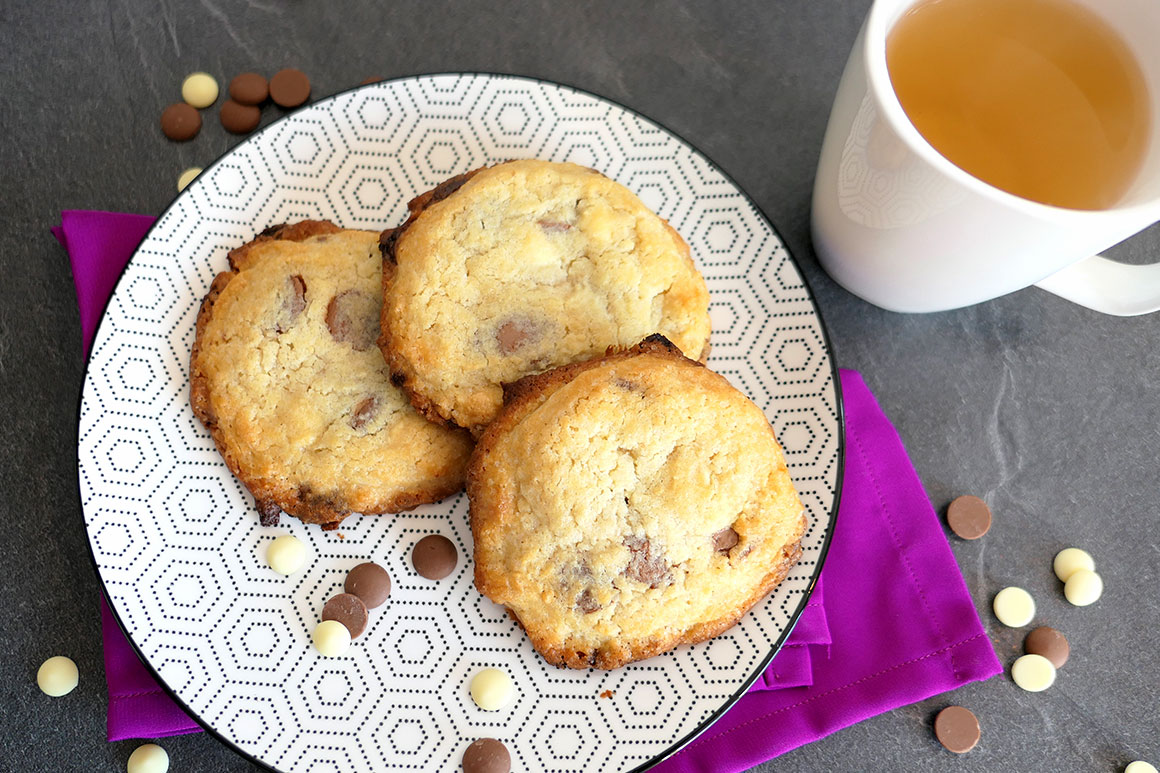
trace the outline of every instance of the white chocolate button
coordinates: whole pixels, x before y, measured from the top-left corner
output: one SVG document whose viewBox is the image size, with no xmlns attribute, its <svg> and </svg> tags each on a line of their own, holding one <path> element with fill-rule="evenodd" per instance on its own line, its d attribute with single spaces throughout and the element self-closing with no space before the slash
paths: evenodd
<svg viewBox="0 0 1160 773">
<path fill-rule="evenodd" d="M 128 760 L 127 767 L 127 773 L 167 773 L 169 766 L 169 758 L 167 752 L 161 747 L 152 743 L 139 746 L 133 751 Z"/>
<path fill-rule="evenodd" d="M 185 102 L 194 107 L 199 109 L 208 107 L 215 102 L 219 94 L 219 86 L 215 79 L 206 72 L 196 72 L 186 77 L 182 85 L 182 97 Z"/>
<path fill-rule="evenodd" d="M 273 540 L 267 548 L 266 555 L 267 562 L 271 569 L 285 576 L 292 574 L 302 568 L 306 558 L 306 547 L 302 542 L 292 535 L 281 535 Z"/>
<path fill-rule="evenodd" d="M 1087 606 L 1098 600 L 1102 594 L 1103 590 L 1102 578 L 1095 572 L 1087 569 L 1078 569 L 1069 576 L 1064 586 L 1064 593 L 1067 601 L 1076 606 Z"/>
<path fill-rule="evenodd" d="M 487 668 L 482 670 L 473 677 L 470 688 L 471 695 L 475 703 L 482 709 L 489 711 L 499 710 L 509 704 L 514 694 L 514 684 L 509 675 L 499 669 Z"/>
<path fill-rule="evenodd" d="M 1050 661 L 1041 655 L 1031 654 L 1026 654 L 1017 659 L 1011 667 L 1011 676 L 1016 685 L 1029 692 L 1039 692 L 1047 689 L 1055 682 L 1056 670 Z"/>
<path fill-rule="evenodd" d="M 1158 773 L 1157 768 L 1145 761 L 1139 760 L 1129 763 L 1125 769 L 1124 773 Z"/>
<path fill-rule="evenodd" d="M 1028 592 L 1021 588 L 1012 586 L 1003 589 L 995 597 L 993 603 L 993 609 L 996 616 L 1002 624 L 1015 628 L 1023 627 L 1030 623 L 1034 617 L 1036 609 L 1034 600 Z"/>
<path fill-rule="evenodd" d="M 345 653 L 350 646 L 351 638 L 349 630 L 340 622 L 336 620 L 327 620 L 320 623 L 314 630 L 312 637 L 315 648 L 325 657 L 338 657 Z"/>
<path fill-rule="evenodd" d="M 204 170 L 199 167 L 191 167 L 183 171 L 178 178 L 177 187 L 178 192 L 182 191 Z"/>
<path fill-rule="evenodd" d="M 1090 554 L 1078 548 L 1071 547 L 1058 552 L 1053 561 L 1053 570 L 1059 580 L 1064 583 L 1078 569 L 1095 570 L 1094 561 Z"/>
<path fill-rule="evenodd" d="M 78 668 L 70 658 L 63 656 L 54 656 L 45 661 L 40 667 L 37 673 L 37 683 L 41 690 L 46 694 L 52 697 L 58 697 L 68 694 L 77 686 L 79 679 Z"/>
</svg>

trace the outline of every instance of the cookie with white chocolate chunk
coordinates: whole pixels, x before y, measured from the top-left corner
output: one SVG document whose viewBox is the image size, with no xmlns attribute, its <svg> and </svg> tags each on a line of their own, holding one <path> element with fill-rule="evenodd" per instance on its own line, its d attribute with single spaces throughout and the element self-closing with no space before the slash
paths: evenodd
<svg viewBox="0 0 1160 773">
<path fill-rule="evenodd" d="M 633 348 L 522 379 L 507 389 L 507 403 L 479 441 L 468 466 L 467 489 L 475 548 L 475 583 L 484 595 L 511 610 L 545 660 L 559 666 L 610 669 L 666 651 L 679 644 L 698 642 L 725 631 L 778 584 L 799 558 L 807 520 L 771 427 L 763 412 L 724 378 L 685 356 L 662 336 L 652 336 Z"/>
<path fill-rule="evenodd" d="M 191 403 L 195 414 L 207 426 L 230 470 L 251 490 L 264 523 L 275 522 L 280 511 L 334 529 L 349 513 L 379 514 L 401 510 L 444 497 L 460 489 L 472 442 L 466 432 L 430 423 L 413 409 L 403 392 L 391 383 L 385 362 L 377 348 L 381 279 L 377 232 L 345 230 L 323 220 L 272 227 L 229 254 L 230 270 L 217 275 L 201 305 L 191 359 Z"/>
<path fill-rule="evenodd" d="M 380 345 L 395 377 L 420 411 L 433 420 L 454 423 L 478 436 L 502 406 L 503 385 L 527 375 L 603 354 L 609 346 L 627 347 L 654 333 L 662 333 L 691 358 L 702 359 L 707 352 L 710 327 L 707 289 L 681 236 L 628 189 L 598 172 L 572 164 L 522 159 L 459 175 L 411 201 L 409 218 L 400 228 L 383 235 L 384 299 Z"/>
</svg>

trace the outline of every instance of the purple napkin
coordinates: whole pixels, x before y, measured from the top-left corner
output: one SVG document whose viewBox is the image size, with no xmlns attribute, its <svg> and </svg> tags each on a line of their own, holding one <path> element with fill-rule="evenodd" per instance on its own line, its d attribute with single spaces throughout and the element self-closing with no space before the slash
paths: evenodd
<svg viewBox="0 0 1160 773">
<path fill-rule="evenodd" d="M 1002 669 L 981 623 L 937 517 L 893 427 L 856 371 L 841 371 L 846 430 L 846 450 L 842 498 L 834 534 L 821 576 L 826 586 L 825 608 L 832 643 L 826 648 L 812 648 L 813 682 L 807 687 L 770 691 L 749 690 L 724 716 L 680 752 L 654 769 L 658 773 L 703 773 L 709 771 L 741 771 L 872 716 L 998 674 Z"/>
<path fill-rule="evenodd" d="M 985 634 L 937 518 L 893 428 L 856 372 L 841 372 L 846 420 L 847 452 L 841 509 L 826 565 L 803 614 L 784 647 L 750 690 L 727 714 L 682 751 L 655 769 L 664 773 L 740 771 L 868 717 L 999 673 L 1001 667 Z M 86 357 L 100 314 L 120 272 L 154 220 L 145 216 L 68 210 L 54 233 L 69 252 L 77 288 Z M 124 637 L 101 598 L 106 670 L 110 697 L 108 739 L 152 738 L 200 730 L 155 683 Z"/>
<path fill-rule="evenodd" d="M 107 717 L 107 737 L 109 741 L 137 738 L 153 738 L 199 732 L 202 728 L 181 709 L 157 683 L 134 653 L 116 622 L 102 594 L 100 601 L 105 667 L 109 698 Z"/>
</svg>

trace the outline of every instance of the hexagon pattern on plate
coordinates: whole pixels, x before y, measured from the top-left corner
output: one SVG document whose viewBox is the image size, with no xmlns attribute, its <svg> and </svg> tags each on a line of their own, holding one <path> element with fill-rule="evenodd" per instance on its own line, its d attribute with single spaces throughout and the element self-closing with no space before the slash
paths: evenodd
<svg viewBox="0 0 1160 773">
<path fill-rule="evenodd" d="M 83 508 L 92 551 L 113 608 L 146 660 L 196 716 L 239 749 L 278 770 L 446 770 L 456 767 L 464 748 L 478 736 L 498 737 L 510 747 L 517 770 L 604 771 L 640 769 L 698 730 L 756 677 L 802 604 L 829 532 L 840 456 L 840 432 L 833 364 L 808 290 L 772 227 L 741 191 L 693 147 L 627 109 L 575 89 L 517 77 L 441 74 L 380 83 L 330 97 L 275 123 L 219 160 L 178 198 L 143 242 L 114 293 L 96 339 L 84 387 L 78 455 Z M 245 489 L 232 477 L 188 405 L 188 357 L 198 305 L 229 251 L 272 223 L 325 217 L 345 226 L 376 229 L 401 223 L 407 200 L 452 175 L 485 164 L 524 156 L 588 165 L 629 186 L 686 238 L 710 288 L 713 331 L 710 363 L 764 408 L 776 430 L 811 520 L 801 562 L 775 592 L 722 637 L 611 672 L 561 670 L 545 665 L 504 611 L 477 594 L 472 583 L 471 538 L 463 495 L 398 516 L 350 517 L 337 532 L 326 533 L 287 517 L 279 528 L 262 528 Z M 323 601 L 340 589 L 347 569 L 369 558 L 388 568 L 395 586 L 387 603 L 372 612 L 368 629 L 342 658 L 322 659 L 309 644 Z M 461 556 L 453 574 L 437 583 L 419 577 L 408 562 L 412 545 L 430 532 L 453 540 Z M 478 710 L 467 695 L 470 675 L 487 666 L 502 668 L 516 681 L 516 700 L 498 713 Z M 274 574 L 263 562 L 265 546 L 280 533 L 294 533 L 309 547 L 306 567 L 289 578 Z"/>
</svg>

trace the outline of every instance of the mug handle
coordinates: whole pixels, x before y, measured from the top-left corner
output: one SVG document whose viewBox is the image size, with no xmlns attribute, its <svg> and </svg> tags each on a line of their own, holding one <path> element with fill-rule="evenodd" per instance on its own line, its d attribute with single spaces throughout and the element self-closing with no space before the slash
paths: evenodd
<svg viewBox="0 0 1160 773">
<path fill-rule="evenodd" d="M 1144 265 L 1122 264 L 1097 255 L 1080 261 L 1059 271 L 1036 283 L 1038 287 L 1075 303 L 1106 314 L 1118 316 L 1136 316 L 1160 310 L 1160 263 Z"/>
</svg>

